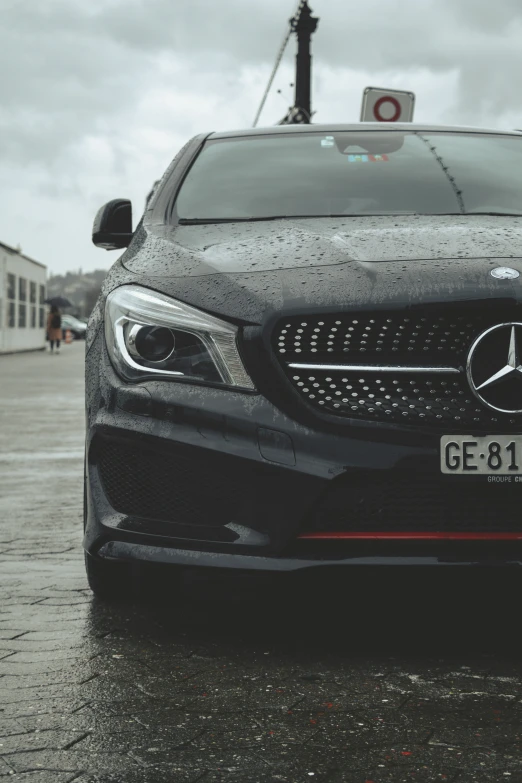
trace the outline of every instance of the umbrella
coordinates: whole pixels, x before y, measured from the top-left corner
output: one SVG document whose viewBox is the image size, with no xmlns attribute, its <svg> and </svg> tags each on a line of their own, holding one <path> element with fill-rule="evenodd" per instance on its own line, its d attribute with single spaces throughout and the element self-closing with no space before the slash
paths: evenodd
<svg viewBox="0 0 522 783">
<path fill-rule="evenodd" d="M 71 302 L 66 298 L 61 296 L 56 296 L 45 300 L 45 304 L 55 305 L 60 308 L 65 308 L 73 306 Z"/>
</svg>

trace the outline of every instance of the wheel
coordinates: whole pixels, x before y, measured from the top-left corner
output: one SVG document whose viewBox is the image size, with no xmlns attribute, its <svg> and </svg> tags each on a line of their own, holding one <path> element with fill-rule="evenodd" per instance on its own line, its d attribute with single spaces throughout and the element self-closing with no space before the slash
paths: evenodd
<svg viewBox="0 0 522 783">
<path fill-rule="evenodd" d="M 97 597 L 106 600 L 130 597 L 133 593 L 133 582 L 131 569 L 129 564 L 115 561 L 98 559 L 85 552 L 85 565 L 88 583 L 91 590 Z"/>
</svg>

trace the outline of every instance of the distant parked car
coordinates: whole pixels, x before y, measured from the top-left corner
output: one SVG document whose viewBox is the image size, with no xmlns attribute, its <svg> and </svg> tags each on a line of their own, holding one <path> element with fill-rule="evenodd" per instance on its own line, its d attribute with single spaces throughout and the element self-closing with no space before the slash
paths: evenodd
<svg viewBox="0 0 522 783">
<path fill-rule="evenodd" d="M 69 315 L 61 315 L 62 324 L 62 328 L 64 332 L 64 339 L 65 337 L 65 331 L 70 330 L 72 334 L 74 339 L 85 339 L 86 332 L 87 326 L 85 323 L 74 317 Z"/>
</svg>

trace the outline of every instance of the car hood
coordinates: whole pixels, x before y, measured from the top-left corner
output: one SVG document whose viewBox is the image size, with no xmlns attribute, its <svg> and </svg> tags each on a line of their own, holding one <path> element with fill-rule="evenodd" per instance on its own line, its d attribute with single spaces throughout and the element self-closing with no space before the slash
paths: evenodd
<svg viewBox="0 0 522 783">
<path fill-rule="evenodd" d="M 522 273 L 522 218 L 487 216 L 389 216 L 375 217 L 295 219 L 242 223 L 171 227 L 141 226 L 132 244 L 121 260 L 136 282 L 152 287 L 214 313 L 239 321 L 260 322 L 271 313 L 320 307 L 333 308 L 403 307 L 430 302 L 495 298 L 520 299 L 522 277 L 516 280 L 497 280 L 488 273 L 496 266 L 508 265 Z"/>
</svg>

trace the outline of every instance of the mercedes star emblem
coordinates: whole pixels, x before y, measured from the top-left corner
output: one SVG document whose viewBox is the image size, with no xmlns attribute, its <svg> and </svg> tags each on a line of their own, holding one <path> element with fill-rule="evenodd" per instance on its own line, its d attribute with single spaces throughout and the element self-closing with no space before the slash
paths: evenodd
<svg viewBox="0 0 522 783">
<path fill-rule="evenodd" d="M 504 267 L 499 267 L 490 271 L 491 276 L 497 279 L 515 279 L 519 277 L 520 273 L 516 270 L 512 268 Z"/>
<path fill-rule="evenodd" d="M 522 349 L 522 323 L 513 322 L 497 325 L 488 329 L 479 336 L 471 347 L 467 362 L 467 374 L 470 387 L 477 398 L 484 404 L 495 411 L 509 414 L 522 413 L 522 364 L 519 345 Z"/>
</svg>

